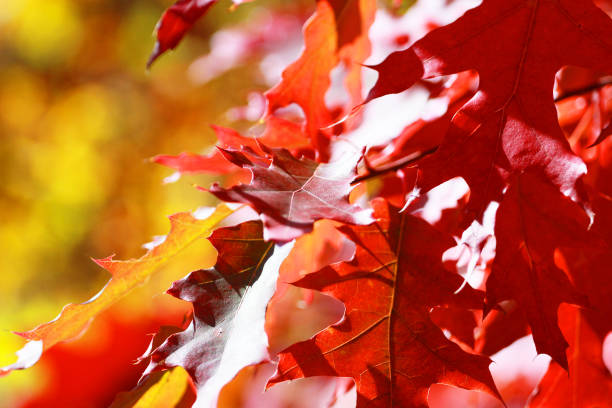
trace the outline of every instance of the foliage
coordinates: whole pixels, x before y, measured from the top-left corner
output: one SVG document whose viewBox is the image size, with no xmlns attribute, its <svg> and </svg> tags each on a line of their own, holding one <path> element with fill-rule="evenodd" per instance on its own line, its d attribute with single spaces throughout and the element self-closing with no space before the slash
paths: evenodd
<svg viewBox="0 0 612 408">
<path fill-rule="evenodd" d="M 223 201 L 243 205 L 173 215 L 169 234 L 138 260 L 116 261 L 111 257 L 95 261 L 113 275 L 106 287 L 87 303 L 66 306 L 58 318 L 21 335 L 28 340 L 15 363 L 2 369 L 2 374 L 32 366 L 46 349 L 78 335 L 95 316 L 149 278 L 159 266 L 199 237 L 208 237 L 218 254 L 214 267 L 193 272 L 173 284 L 167 293 L 192 304 L 192 312 L 182 327 L 162 327 L 141 359 L 149 363 L 136 389 L 118 396 L 113 406 L 223 406 L 222 390 L 241 380 L 242 373 L 261 368 L 268 393 L 285 381 L 327 375 L 330 391 L 313 405 L 349 404 L 354 394 L 357 407 L 428 407 L 437 383 L 488 393 L 498 406 L 514 397 L 507 383 L 500 387 L 488 368 L 499 352 L 529 333 L 538 353 L 550 355 L 550 367 L 526 403 L 530 407 L 606 405 L 612 397 L 612 380 L 603 359 L 605 338 L 610 332 L 609 267 L 612 256 L 612 160 L 612 23 L 610 2 L 585 0 L 484 0 L 480 5 L 458 0 L 441 3 L 438 14 L 462 7 L 466 14 L 437 23 L 423 2 L 386 1 L 380 10 L 375 0 L 318 0 L 313 8 L 270 6 L 269 19 L 243 26 L 219 44 L 226 51 L 200 59 L 205 70 L 224 70 L 246 63 L 244 55 L 263 60 L 279 51 L 294 26 L 289 17 L 313 13 L 304 24 L 301 53 L 283 69 L 275 84 L 262 95 L 254 95 L 248 106 L 232 110 L 238 125 L 257 121 L 248 133 L 213 125 L 219 143 L 213 152 L 155 156 L 152 160 L 184 174 L 223 174 L 221 182 L 204 189 Z M 166 51 L 176 48 L 198 21 L 219 7 L 216 0 L 178 0 L 160 17 L 149 67 Z M 410 118 L 409 103 L 394 111 L 385 101 L 398 104 L 420 92 L 434 111 Z M 298 308 L 313 316 L 327 314 L 322 302 L 335 302 L 342 302 L 342 317 L 297 322 Z M 233 0 L 232 9 L 255 6 L 244 1 Z M 372 87 L 367 86 L 368 71 L 378 73 Z M 387 121 L 402 124 L 386 135 Z M 289 302 L 299 307 L 282 309 Z"/>
</svg>

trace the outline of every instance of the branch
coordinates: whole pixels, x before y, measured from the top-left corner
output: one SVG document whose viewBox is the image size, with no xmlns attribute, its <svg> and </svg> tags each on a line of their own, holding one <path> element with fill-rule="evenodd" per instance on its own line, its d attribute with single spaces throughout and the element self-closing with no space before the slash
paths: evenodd
<svg viewBox="0 0 612 408">
<path fill-rule="evenodd" d="M 365 156 L 364 157 L 364 161 L 366 166 L 367 172 L 363 174 L 356 177 L 350 184 L 353 185 L 365 180 L 380 176 L 389 172 L 395 171 L 414 163 L 429 155 L 433 154 L 438 148 L 438 146 L 435 147 L 421 153 L 417 154 L 417 156 L 408 156 L 379 168 L 374 168 L 370 166 Z"/>
</svg>

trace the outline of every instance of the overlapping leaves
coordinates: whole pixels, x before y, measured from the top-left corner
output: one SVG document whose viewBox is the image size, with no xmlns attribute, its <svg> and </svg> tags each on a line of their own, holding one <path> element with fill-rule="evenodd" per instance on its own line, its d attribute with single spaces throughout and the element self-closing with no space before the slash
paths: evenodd
<svg viewBox="0 0 612 408">
<path fill-rule="evenodd" d="M 442 253 L 453 245 L 453 240 L 436 230 L 424 221 L 390 207 L 384 200 L 373 201 L 377 222 L 369 226 L 343 227 L 342 231 L 358 245 L 353 261 L 333 265 L 303 278 L 295 284 L 301 287 L 319 290 L 340 300 L 345 304 L 346 312 L 342 321 L 320 333 L 311 340 L 294 345 L 281 353 L 278 373 L 272 382 L 318 375 L 349 376 L 356 381 L 358 396 L 358 407 L 371 406 L 391 406 L 426 407 L 428 390 L 433 383 L 445 383 L 465 388 L 482 390 L 499 396 L 488 369 L 490 359 L 467 353 L 448 339 L 429 317 L 429 309 L 434 306 L 451 305 L 467 308 L 480 308 L 483 294 L 466 285 L 458 294 L 453 293 L 461 286 L 461 277 L 445 269 L 442 263 Z"/>
<path fill-rule="evenodd" d="M 558 122 L 553 96 L 554 75 L 565 65 L 587 66 L 599 74 L 612 73 L 612 20 L 589 0 L 486 0 L 453 23 L 434 30 L 405 50 L 393 53 L 374 68 L 380 75 L 365 101 L 404 91 L 418 82 L 447 103 L 445 114 L 409 123 L 389 146 L 381 146 L 374 131 L 363 155 L 380 167 L 364 160 L 368 173 L 357 181 L 385 174 L 382 189 L 375 183 L 353 190 L 360 157 L 350 150 L 337 161 L 339 141 L 351 143 L 351 132 L 362 118 L 355 114 L 339 125 L 329 126 L 361 102 L 361 65 L 371 52 L 368 34 L 377 7 L 373 0 L 319 0 L 304 28 L 304 47 L 299 57 L 284 70 L 280 82 L 266 93 L 265 131 L 257 140 L 218 126 L 219 147 L 209 155 L 158 156 L 154 160 L 182 172 L 251 173 L 251 182 L 224 188 L 214 184 L 208 191 L 225 201 L 249 204 L 262 219 L 214 231 L 211 241 L 220 253 L 214 268 L 194 272 L 174 284 L 169 293 L 193 304 L 192 324 L 155 345 L 145 377 L 130 401 L 150 398 L 148 390 L 163 389 L 163 381 L 189 382 L 174 371 L 156 372 L 184 366 L 198 389 L 196 407 L 214 407 L 220 390 L 244 367 L 270 359 L 264 327 L 266 307 L 275 290 L 279 267 L 291 244 L 273 250 L 275 242 L 289 242 L 311 232 L 316 220 L 331 219 L 356 247 L 354 258 L 302 276 L 302 265 L 324 264 L 335 258 L 329 254 L 303 254 L 285 265 L 285 277 L 303 276 L 294 285 L 321 291 L 344 302 L 345 318 L 305 342 L 295 344 L 281 353 L 277 373 L 270 383 L 312 376 L 352 377 L 357 387 L 357 406 L 426 407 L 430 385 L 443 383 L 500 396 L 488 369 L 490 355 L 531 332 L 538 351 L 554 358 L 530 406 L 566 406 L 570 401 L 604 405 L 610 395 L 610 376 L 601 358 L 602 341 L 610 330 L 608 311 L 611 215 L 609 183 L 612 143 L 609 138 L 609 95 L 595 82 L 589 109 L 560 101 Z M 453 231 L 484 220 L 485 211 L 500 203 L 491 232 L 496 242 L 495 254 L 483 267 L 487 279 L 484 293 L 465 283 L 452 264 L 442 262 L 443 254 L 459 240 L 380 198 L 371 201 L 374 218 L 364 207 L 370 197 L 385 194 L 385 181 L 407 189 L 406 172 L 392 172 L 411 162 L 415 152 L 432 151 L 439 145 L 436 153 L 420 162 L 415 191 L 428 192 L 454 177 L 462 177 L 470 187 L 467 205 L 449 209 L 455 218 Z M 46 348 L 79 332 L 88 320 L 126 290 L 141 282 L 156 266 L 189 241 L 205 234 L 230 211 L 223 207 L 205 221 L 176 215 L 167 241 L 137 261 L 121 262 L 108 259 L 97 261 L 114 275 L 100 295 L 84 305 L 68 305 L 58 319 L 23 335 Z M 157 29 L 158 43 L 149 63 L 176 44 L 216 0 L 180 0 L 164 13 Z M 343 89 L 349 93 L 346 105 L 329 107 L 325 99 L 331 85 L 331 73 L 340 64 L 345 70 Z M 302 122 L 285 119 L 278 111 L 297 103 L 305 117 Z M 431 85 L 426 79 L 462 72 L 452 84 Z M 482 324 L 472 311 L 484 308 L 486 319 Z M 391 8 L 397 11 L 410 2 L 392 1 Z M 361 207 L 348 197 L 350 192 L 361 196 Z M 569 69 L 558 75 L 560 83 L 573 74 Z M 166 395 L 178 404 L 183 395 Z M 569 144 L 562 130 L 572 132 Z M 474 70 L 479 76 L 478 91 L 475 85 Z M 25 367 L 25 360 L 10 369 Z M 310 245 L 296 245 L 302 252 Z M 421 197 L 423 204 L 434 196 Z"/>
<path fill-rule="evenodd" d="M 215 407 L 219 392 L 241 369 L 249 365 L 260 363 L 268 359 L 267 338 L 264 329 L 266 307 L 275 290 L 280 266 L 291 248 L 291 243 L 275 249 L 273 244 L 263 240 L 263 228 L 261 222 L 251 221 L 232 227 L 217 229 L 209 239 L 220 254 L 213 268 L 194 272 L 174 284 L 167 292 L 176 297 L 193 303 L 193 320 L 186 330 L 171 335 L 150 354 L 151 362 L 144 374 L 179 366 L 184 367 L 192 377 L 198 390 L 198 397 L 195 404 L 199 407 Z"/>
<path fill-rule="evenodd" d="M 42 352 L 60 342 L 72 339 L 80 334 L 94 317 L 125 296 L 135 288 L 145 283 L 148 279 L 157 269 L 175 256 L 183 249 L 199 238 L 206 237 L 211 234 L 215 226 L 233 212 L 227 206 L 221 205 L 205 218 L 196 218 L 192 213 L 179 213 L 170 217 L 171 226 L 170 231 L 162 243 L 152 248 L 142 258 L 123 261 L 113 260 L 112 256 L 94 261 L 111 273 L 112 277 L 103 289 L 88 301 L 80 304 L 70 304 L 65 307 L 56 319 L 41 325 L 30 331 L 18 334 L 29 341 L 19 355 L 19 361 L 13 365 L 3 368 L 1 372 L 7 372 L 11 370 L 27 368 L 36 362 Z"/>
<path fill-rule="evenodd" d="M 500 201 L 509 177 L 528 169 L 539 171 L 564 194 L 585 205 L 586 196 L 580 178 L 587 172 L 584 163 L 572 153 L 558 124 L 552 94 L 555 73 L 565 65 L 585 66 L 599 72 L 612 73 L 612 21 L 590 1 L 552 0 L 516 0 L 504 2 L 485 0 L 482 5 L 469 11 L 455 22 L 435 30 L 406 50 L 394 53 L 374 68 L 381 74 L 368 99 L 406 90 L 418 80 L 475 69 L 480 77 L 479 92 L 454 115 L 451 126 L 437 153 L 422 164 L 423 174 L 419 184 L 420 188 L 429 189 L 453 177 L 462 176 L 471 188 L 469 209 L 473 218 L 480 218 L 491 201 Z"/>
<path fill-rule="evenodd" d="M 273 149 L 260 146 L 269 154 L 262 156 L 250 149 L 235 150 L 231 149 L 222 150 L 227 159 L 238 166 L 249 169 L 253 177 L 250 185 L 242 184 L 226 190 L 214 184 L 209 191 L 224 201 L 247 203 L 261 214 L 264 222 L 266 239 L 281 242 L 289 241 L 312 230 L 314 221 L 325 218 L 352 224 L 366 224 L 371 221 L 370 212 L 349 203 L 348 196 L 352 189 L 351 182 L 355 176 L 356 161 L 354 156 L 333 162 L 321 164 L 306 158 L 296 159 L 286 149 Z M 268 164 L 268 155 L 272 158 Z"/>
</svg>

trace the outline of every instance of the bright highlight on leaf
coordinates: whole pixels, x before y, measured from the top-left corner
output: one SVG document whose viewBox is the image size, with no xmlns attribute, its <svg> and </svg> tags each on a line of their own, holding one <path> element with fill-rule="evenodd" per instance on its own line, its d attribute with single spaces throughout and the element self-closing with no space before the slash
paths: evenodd
<svg viewBox="0 0 612 408">
<path fill-rule="evenodd" d="M 171 335 L 151 353 L 151 361 L 144 374 L 154 373 L 161 369 L 182 366 L 190 373 L 198 389 L 196 406 L 215 408 L 220 390 L 244 367 L 269 360 L 267 348 L 268 342 L 264 328 L 266 307 L 275 290 L 280 266 L 291 250 L 292 244 L 274 248 L 274 244 L 263 240 L 263 229 L 260 222 L 251 221 L 235 227 L 217 229 L 209 239 L 219 252 L 215 268 L 193 272 L 181 281 L 175 282 L 168 292 L 174 296 L 193 303 L 194 307 L 193 321 L 189 327 L 182 332 Z"/>
</svg>

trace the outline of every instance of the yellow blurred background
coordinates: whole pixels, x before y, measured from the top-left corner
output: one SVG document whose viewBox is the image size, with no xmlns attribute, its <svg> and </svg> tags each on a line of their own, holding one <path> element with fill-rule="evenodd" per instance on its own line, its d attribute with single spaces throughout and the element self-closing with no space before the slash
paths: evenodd
<svg viewBox="0 0 612 408">
<path fill-rule="evenodd" d="M 140 246 L 168 230 L 167 215 L 215 203 L 209 195 L 193 188 L 193 182 L 207 186 L 211 180 L 204 177 L 189 177 L 172 184 L 162 184 L 171 171 L 151 163 L 148 158 L 161 153 L 199 152 L 216 141 L 208 124 L 231 125 L 224 116 L 229 108 L 246 103 L 248 91 L 259 90 L 247 65 L 233 70 L 201 86 L 191 83 L 186 73 L 190 63 L 209 48 L 208 38 L 217 28 L 248 19 L 255 6 L 248 4 L 228 13 L 230 1 L 222 1 L 186 38 L 176 52 L 163 56 L 147 74 L 144 67 L 154 42 L 151 31 L 170 0 L 3 0 L 0 9 L 0 288 L 0 365 L 11 364 L 23 341 L 10 331 L 24 331 L 54 318 L 64 304 L 85 301 L 102 288 L 110 276 L 90 260 L 116 253 L 119 260 L 139 256 L 145 251 Z M 180 313 L 185 307 L 161 294 L 172 282 L 194 269 L 214 264 L 214 252 L 204 240 L 154 277 L 151 282 L 108 312 L 127 323 L 176 308 Z M 44 361 L 25 372 L 16 372 L 0 380 L 0 406 L 15 407 L 48 385 L 53 372 Z M 96 323 L 91 327 L 97 339 L 104 339 L 105 324 Z M 267 6 L 280 1 L 260 1 L 258 6 Z M 94 347 L 89 339 L 81 347 Z"/>
</svg>

